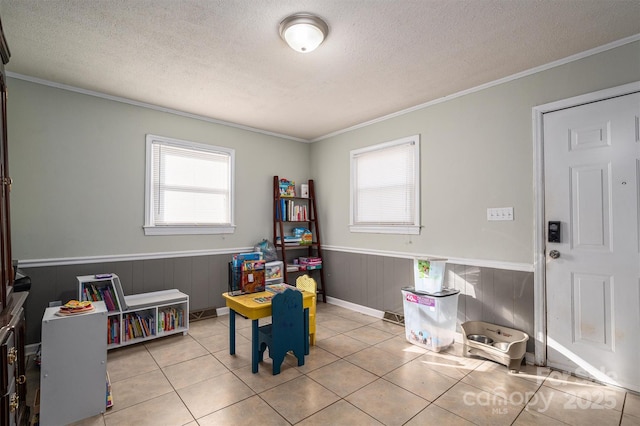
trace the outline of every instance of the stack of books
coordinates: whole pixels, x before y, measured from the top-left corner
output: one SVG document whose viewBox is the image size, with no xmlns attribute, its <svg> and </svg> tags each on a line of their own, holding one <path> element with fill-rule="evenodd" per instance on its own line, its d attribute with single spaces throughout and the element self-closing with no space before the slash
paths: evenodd
<svg viewBox="0 0 640 426">
<path fill-rule="evenodd" d="M 322 259 L 319 257 L 300 257 L 298 260 L 300 267 L 301 270 L 306 270 L 321 269 L 322 267 Z"/>
<path fill-rule="evenodd" d="M 284 244 L 288 246 L 292 245 L 296 245 L 294 246 L 300 245 L 302 241 L 302 237 L 300 236 L 297 237 L 292 235 L 293 236 L 284 236 Z M 279 236 L 276 239 L 276 244 L 280 245 L 282 240 Z"/>
</svg>

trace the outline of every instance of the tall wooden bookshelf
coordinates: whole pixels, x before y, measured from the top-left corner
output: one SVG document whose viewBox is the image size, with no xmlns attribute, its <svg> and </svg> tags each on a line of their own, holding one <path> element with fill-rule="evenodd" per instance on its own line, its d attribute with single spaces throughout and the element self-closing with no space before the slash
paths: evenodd
<svg viewBox="0 0 640 426">
<path fill-rule="evenodd" d="M 273 181 L 273 242 L 280 258 L 285 263 L 284 274 L 284 282 L 294 285 L 297 277 L 306 273 L 313 277 L 317 283 L 317 294 L 322 297 L 322 301 L 326 302 L 326 287 L 320 229 L 317 212 L 314 181 L 308 180 L 308 197 L 303 197 L 296 193 L 294 197 L 281 194 L 280 186 L 281 180 L 278 176 L 274 176 Z M 290 242 L 286 241 L 284 237 L 290 237 L 294 228 L 301 227 L 311 230 L 312 240 L 308 244 L 296 241 Z M 319 265 L 312 265 L 294 264 L 294 260 L 301 257 L 312 258 L 321 258 L 323 263 Z"/>
</svg>

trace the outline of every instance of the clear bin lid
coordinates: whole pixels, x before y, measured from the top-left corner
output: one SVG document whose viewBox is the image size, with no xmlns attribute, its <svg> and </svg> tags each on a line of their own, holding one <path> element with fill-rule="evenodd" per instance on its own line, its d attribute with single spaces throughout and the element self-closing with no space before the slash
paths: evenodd
<svg viewBox="0 0 640 426">
<path fill-rule="evenodd" d="M 458 294 L 461 290 L 448 288 L 443 288 L 441 291 L 432 293 L 424 291 L 415 290 L 415 287 L 403 287 L 402 290 L 411 292 L 415 294 L 421 295 L 425 295 L 433 297 L 446 297 Z"/>
</svg>

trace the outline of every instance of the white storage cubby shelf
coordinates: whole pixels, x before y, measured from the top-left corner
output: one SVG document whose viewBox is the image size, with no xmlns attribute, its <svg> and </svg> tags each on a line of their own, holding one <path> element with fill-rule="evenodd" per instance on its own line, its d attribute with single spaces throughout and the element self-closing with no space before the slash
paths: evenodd
<svg viewBox="0 0 640 426">
<path fill-rule="evenodd" d="M 179 333 L 187 334 L 189 327 L 189 296 L 175 289 L 166 290 L 130 295 L 124 295 L 120 281 L 116 274 L 78 276 L 79 300 L 104 301 L 108 311 L 107 326 L 107 348 L 111 349 Z"/>
</svg>

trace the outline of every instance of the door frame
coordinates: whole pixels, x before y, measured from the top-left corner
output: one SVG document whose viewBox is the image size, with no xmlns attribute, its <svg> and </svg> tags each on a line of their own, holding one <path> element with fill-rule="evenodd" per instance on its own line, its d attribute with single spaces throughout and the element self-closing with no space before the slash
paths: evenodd
<svg viewBox="0 0 640 426">
<path fill-rule="evenodd" d="M 534 291 L 534 333 L 535 345 L 534 360 L 535 364 L 543 366 L 547 364 L 547 353 L 546 290 L 546 256 L 545 252 L 546 246 L 545 238 L 546 234 L 545 224 L 544 187 L 544 142 L 543 138 L 544 132 L 543 114 L 551 112 L 625 95 L 640 91 L 640 81 L 631 83 L 553 102 L 533 107 L 532 111 L 534 155 Z"/>
</svg>

